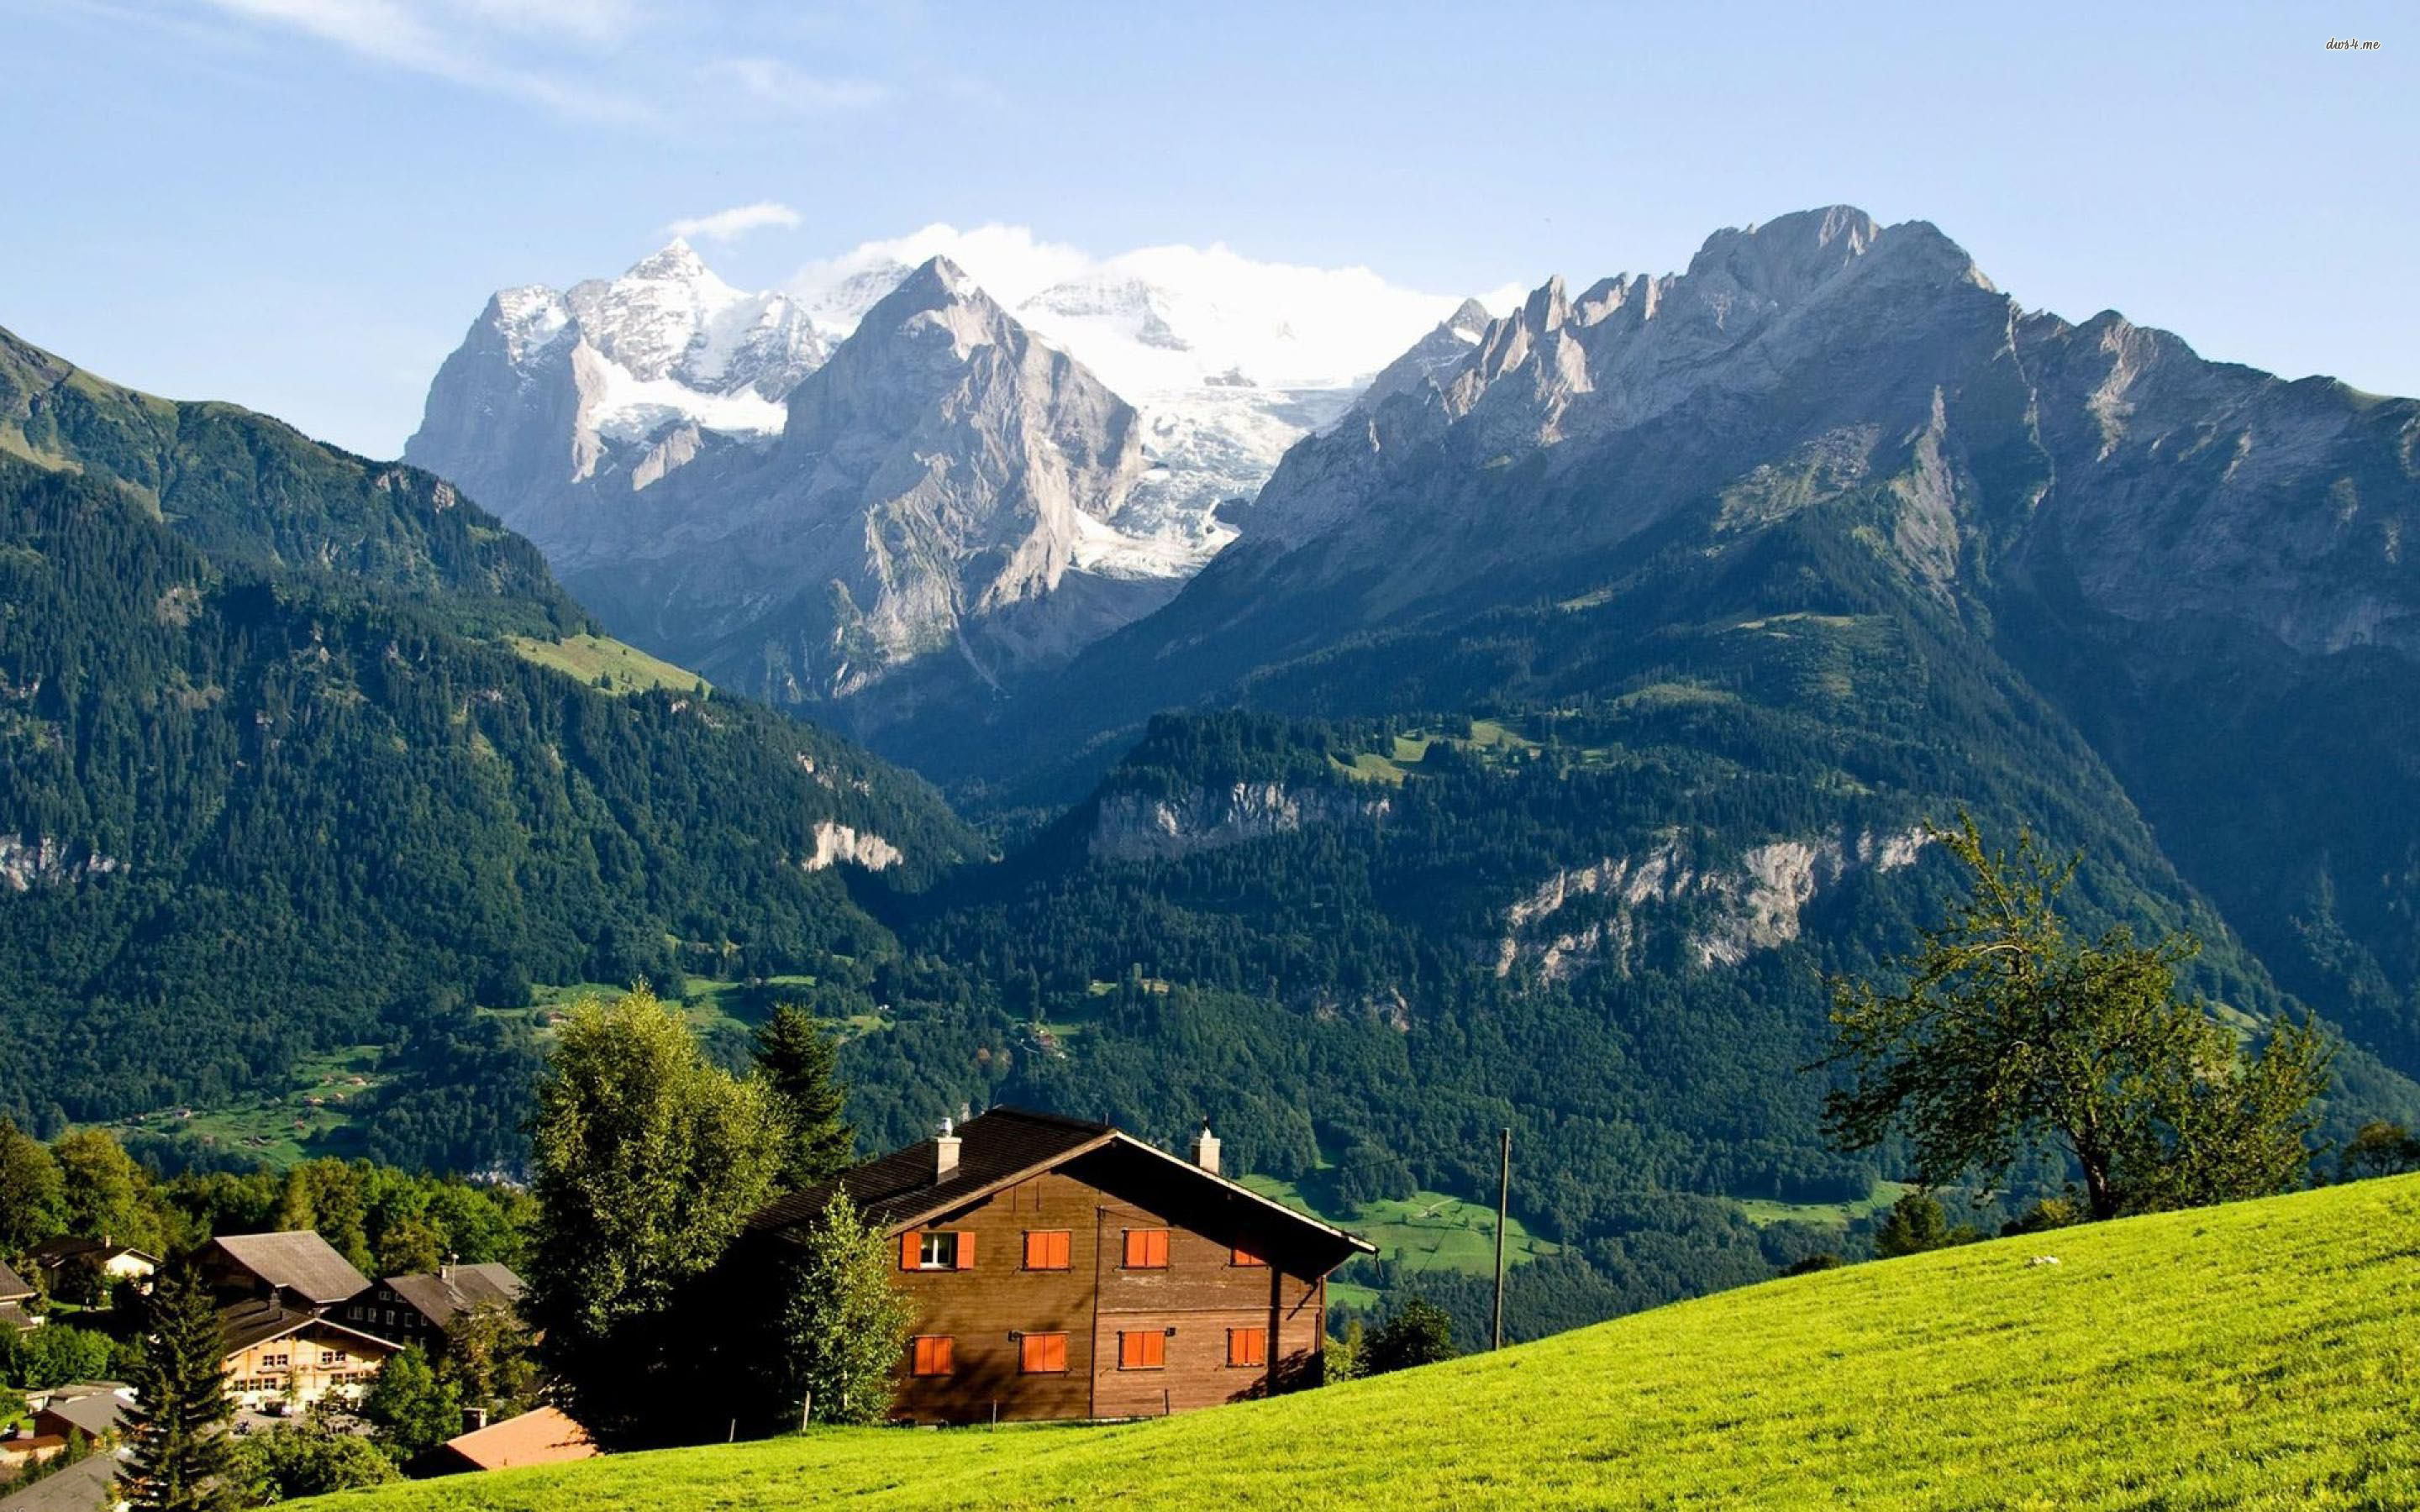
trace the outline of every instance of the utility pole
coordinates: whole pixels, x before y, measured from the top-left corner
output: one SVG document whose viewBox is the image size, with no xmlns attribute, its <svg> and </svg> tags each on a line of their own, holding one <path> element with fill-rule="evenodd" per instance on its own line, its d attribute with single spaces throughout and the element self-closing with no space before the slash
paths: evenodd
<svg viewBox="0 0 2420 1512">
<path fill-rule="evenodd" d="M 1509 1213 L 1509 1185 L 1512 1130 L 1508 1127 L 1501 1131 L 1501 1150 L 1497 1218 L 1496 1243 L 1492 1349 L 1500 1350 L 1503 1343 L 1505 1260 L 1506 1231 Z"/>
</svg>

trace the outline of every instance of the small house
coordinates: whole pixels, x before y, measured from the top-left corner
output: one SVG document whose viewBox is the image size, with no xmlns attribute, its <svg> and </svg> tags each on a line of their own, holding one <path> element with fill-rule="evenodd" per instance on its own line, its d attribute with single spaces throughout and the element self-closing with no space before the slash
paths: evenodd
<svg viewBox="0 0 2420 1512">
<path fill-rule="evenodd" d="M 158 1257 L 107 1238 L 96 1239 L 62 1235 L 42 1241 L 29 1251 L 29 1259 L 54 1276 L 72 1268 L 88 1268 L 112 1286 L 125 1282 L 146 1287 L 162 1265 Z"/>
<path fill-rule="evenodd" d="M 411 1273 L 386 1277 L 346 1303 L 336 1314 L 343 1321 L 401 1343 L 417 1345 L 433 1357 L 443 1352 L 449 1329 L 456 1319 L 484 1306 L 516 1309 L 523 1288 L 521 1279 L 506 1265 L 492 1263 L 442 1265 L 435 1273 Z"/>
<path fill-rule="evenodd" d="M 849 1169 L 832 1182 L 776 1200 L 751 1220 L 753 1236 L 795 1240 L 840 1191 L 886 1236 L 915 1317 L 897 1413 L 917 1423 L 1123 1418 L 1187 1411 L 1317 1383 L 1324 1351 L 1326 1275 L 1350 1257 L 1374 1252 L 1367 1242 L 1255 1193 L 1220 1172 L 1219 1141 L 1204 1128 L 1188 1162 L 1105 1124 L 1000 1107 L 929 1139 Z"/>
</svg>

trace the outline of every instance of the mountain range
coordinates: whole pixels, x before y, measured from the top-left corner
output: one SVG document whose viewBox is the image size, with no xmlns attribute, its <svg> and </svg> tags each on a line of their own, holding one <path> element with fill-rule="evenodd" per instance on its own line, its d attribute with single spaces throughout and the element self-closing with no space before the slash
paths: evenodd
<svg viewBox="0 0 2420 1512">
<path fill-rule="evenodd" d="M 640 975 L 680 983 L 722 1048 L 777 995 L 844 1026 L 853 1112 L 870 1143 L 901 1143 L 961 1106 L 1026 1102 L 1173 1137 L 1209 1116 L 1236 1160 L 1342 1214 L 1362 1202 L 1491 1190 L 1496 1130 L 1516 1129 L 1515 1211 L 1550 1246 L 1524 1267 L 1522 1333 L 1751 1278 L 1831 1242 L 1897 1156 L 1842 1157 L 1820 1134 L 1827 975 L 1881 973 L 1957 881 L 1924 827 L 1964 811 L 2003 841 L 2024 827 L 2083 858 L 2079 923 L 2199 938 L 2187 983 L 2243 1034 L 2314 1011 L 2344 1035 L 2327 1128 L 2420 1115 L 2420 771 L 2412 757 L 2420 404 L 2216 363 L 2111 312 L 2077 323 L 2018 304 L 1939 229 L 1832 207 L 1713 235 L 1683 271 L 1542 285 L 1504 315 L 1441 301 L 1351 374 L 1285 391 L 1135 266 L 995 297 L 950 257 L 865 258 L 773 296 L 731 291 L 676 246 L 613 282 L 500 294 L 440 376 L 408 467 L 364 462 L 226 407 L 150 400 L 18 345 L 0 367 L 0 565 L 23 613 L 0 620 L 0 732 L 13 744 L 0 832 L 0 936 L 24 991 L 0 1051 L 0 1106 L 42 1127 L 251 1092 L 309 1056 L 368 1041 L 396 1069 L 381 1119 L 431 1164 L 510 1163 L 509 1089 L 542 1041 L 530 992 Z M 1249 502 L 1211 501 L 1252 471 L 1185 472 L 1162 394 L 1227 389 L 1270 437 Z M 2064 1179 L 2046 1165 L 1979 1199 L 1993 1220 Z M 1452 1278 L 1378 1269 L 1361 1279 L 1467 1303 Z"/>
<path fill-rule="evenodd" d="M 1026 293 L 1010 312 L 943 255 L 908 266 L 878 246 L 832 268 L 796 293 L 740 294 L 677 240 L 615 280 L 500 291 L 438 376 L 406 459 L 447 476 L 539 543 L 566 582 L 613 627 L 738 688 L 870 732 L 913 706 L 981 707 L 1005 681 L 1051 665 L 1157 605 L 1234 535 L 1233 520 L 1295 440 L 1339 419 L 1426 316 L 1448 314 L 1420 351 L 1472 343 L 1484 316 L 1473 302 L 1451 314 L 1369 281 L 1244 263 L 1223 253 L 1136 254 Z M 1271 308 L 1271 285 L 1317 293 L 1321 305 Z"/>
</svg>

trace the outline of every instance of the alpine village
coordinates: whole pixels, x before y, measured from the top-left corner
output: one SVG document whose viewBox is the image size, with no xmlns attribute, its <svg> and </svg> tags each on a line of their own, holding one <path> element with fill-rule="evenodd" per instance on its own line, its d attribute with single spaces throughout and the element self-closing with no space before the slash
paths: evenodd
<svg viewBox="0 0 2420 1512">
<path fill-rule="evenodd" d="M 0 10 L 13 161 L 0 306 L 0 1512 L 507 1512 L 1110 1506 L 2387 1512 L 2420 1492 L 2420 398 L 2409 174 L 2420 116 L 2407 14 L 2309 21 L 2288 8 L 1679 13 L 1620 6 L 1093 8 L 623 0 L 39 0 Z"/>
</svg>

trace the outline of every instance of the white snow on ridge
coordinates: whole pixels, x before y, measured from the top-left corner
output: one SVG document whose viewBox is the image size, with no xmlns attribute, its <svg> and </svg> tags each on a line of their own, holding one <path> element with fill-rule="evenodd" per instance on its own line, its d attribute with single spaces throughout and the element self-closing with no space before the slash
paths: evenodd
<svg viewBox="0 0 2420 1512">
<path fill-rule="evenodd" d="M 582 422 L 610 446 L 645 448 L 679 424 L 752 440 L 780 434 L 788 393 L 916 266 L 943 255 L 1040 339 L 1076 358 L 1140 413 L 1149 471 L 1113 522 L 1086 522 L 1077 564 L 1112 577 L 1188 577 L 1237 534 L 1213 514 L 1224 501 L 1254 497 L 1291 444 L 1343 417 L 1375 374 L 1454 314 L 1462 300 L 1397 288 L 1366 268 L 1328 269 L 1253 261 L 1222 245 L 1151 247 L 1102 259 L 1015 227 L 935 224 L 806 266 L 780 291 L 743 292 L 715 275 L 685 240 L 676 239 L 615 279 L 588 280 L 563 293 L 537 285 L 499 292 L 493 320 L 516 368 L 577 341 L 576 362 L 596 377 Z"/>
</svg>

